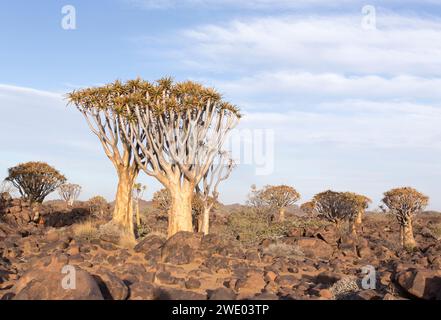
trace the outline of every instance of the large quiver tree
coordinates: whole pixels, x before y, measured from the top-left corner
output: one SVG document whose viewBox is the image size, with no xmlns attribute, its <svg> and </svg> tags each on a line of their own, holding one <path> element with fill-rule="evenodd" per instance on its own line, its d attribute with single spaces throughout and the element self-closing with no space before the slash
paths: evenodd
<svg viewBox="0 0 441 320">
<path fill-rule="evenodd" d="M 139 150 L 135 154 L 137 162 L 141 169 L 149 175 L 156 178 L 171 194 L 171 208 L 169 212 L 168 236 L 171 236 L 180 231 L 193 231 L 192 216 L 192 199 L 194 190 L 210 168 L 216 156 L 221 150 L 229 131 L 233 129 L 240 118 L 240 114 L 237 108 L 222 100 L 221 96 L 215 90 L 190 81 L 175 83 L 169 78 L 159 80 L 155 83 L 150 83 L 139 79 L 127 82 L 124 87 L 132 93 L 120 101 L 120 105 L 125 111 L 126 118 L 129 122 L 128 130 L 124 130 L 126 140 L 130 141 L 133 147 L 139 146 Z"/>
<path fill-rule="evenodd" d="M 130 132 L 127 119 L 123 114 L 124 110 L 121 106 L 121 102 L 133 93 L 121 82 L 117 81 L 102 87 L 89 88 L 72 92 L 68 96 L 70 103 L 74 104 L 77 108 L 84 116 L 91 130 L 99 139 L 107 156 L 111 161 L 117 171 L 118 179 L 118 184 L 115 199 L 115 205 L 111 224 L 116 226 L 116 227 L 134 239 L 133 210 L 132 191 L 138 175 L 139 169 L 134 157 L 136 147 L 135 141 L 128 141 L 126 136 L 122 134 L 122 130 Z"/>
</svg>

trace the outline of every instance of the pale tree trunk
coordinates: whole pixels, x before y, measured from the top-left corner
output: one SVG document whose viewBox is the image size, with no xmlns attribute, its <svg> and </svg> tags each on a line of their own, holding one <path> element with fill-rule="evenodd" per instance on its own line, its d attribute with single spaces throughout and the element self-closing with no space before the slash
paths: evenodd
<svg viewBox="0 0 441 320">
<path fill-rule="evenodd" d="M 118 172 L 119 179 L 115 202 L 115 206 L 113 214 L 112 223 L 117 226 L 125 233 L 134 239 L 133 210 L 132 191 L 136 178 L 137 174 L 129 169 L 127 168 L 121 168 Z"/>
<path fill-rule="evenodd" d="M 413 231 L 412 222 L 409 218 L 409 220 L 403 227 L 403 242 L 404 248 L 409 249 L 414 249 L 416 246 L 416 242 L 414 238 Z"/>
<path fill-rule="evenodd" d="M 285 208 L 280 208 L 279 211 L 279 222 L 284 222 L 285 220 Z"/>
<path fill-rule="evenodd" d="M 140 212 L 139 203 L 139 199 L 136 199 L 136 223 L 138 227 L 141 226 Z"/>
<path fill-rule="evenodd" d="M 357 235 L 357 221 L 351 221 L 350 224 L 350 231 L 351 235 L 356 237 Z"/>
<path fill-rule="evenodd" d="M 362 224 L 363 215 L 363 211 L 361 209 L 357 214 L 355 221 L 355 224 L 359 226 Z"/>
<path fill-rule="evenodd" d="M 204 235 L 208 235 L 209 233 L 209 223 L 210 213 L 211 207 L 206 207 L 204 209 L 199 222 L 198 231 L 199 232 L 203 233 Z"/>
<path fill-rule="evenodd" d="M 404 246 L 404 230 L 403 232 L 404 228 L 403 225 L 400 225 L 400 244 L 403 248 Z"/>
<path fill-rule="evenodd" d="M 192 199 L 194 186 L 186 182 L 182 187 L 170 187 L 171 199 L 171 205 L 169 217 L 168 228 L 168 237 L 170 238 L 175 234 L 182 231 L 193 232 L 192 213 Z"/>
</svg>

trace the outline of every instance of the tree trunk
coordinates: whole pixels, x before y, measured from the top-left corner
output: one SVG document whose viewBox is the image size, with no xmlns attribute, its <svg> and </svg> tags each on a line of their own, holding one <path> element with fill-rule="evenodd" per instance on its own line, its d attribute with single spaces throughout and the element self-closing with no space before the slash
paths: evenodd
<svg viewBox="0 0 441 320">
<path fill-rule="evenodd" d="M 356 225 L 359 225 L 359 227 L 362 223 L 363 216 L 363 212 L 361 209 L 357 214 L 355 221 Z"/>
<path fill-rule="evenodd" d="M 350 232 L 352 236 L 356 237 L 357 235 L 357 221 L 353 221 L 349 222 L 350 224 L 350 230 L 351 228 Z"/>
<path fill-rule="evenodd" d="M 181 231 L 193 232 L 192 213 L 192 204 L 193 188 L 190 184 L 186 184 L 182 187 L 176 187 L 170 188 L 171 198 L 171 207 L 169 216 L 168 231 L 168 238 Z"/>
<path fill-rule="evenodd" d="M 199 225 L 198 232 L 204 233 L 204 235 L 208 235 L 209 233 L 209 228 L 210 208 L 206 207 L 208 208 L 204 208 L 204 210 L 202 213 L 200 221 L 199 220 Z"/>
<path fill-rule="evenodd" d="M 131 170 L 123 167 L 118 173 L 119 179 L 117 191 L 115 199 L 115 206 L 111 223 L 117 226 L 125 233 L 131 237 L 135 237 L 134 233 L 133 218 L 133 209 L 132 192 L 133 188 L 136 178 L 137 174 L 129 171 Z"/>
<path fill-rule="evenodd" d="M 140 211 L 139 204 L 139 199 L 137 199 L 136 202 L 136 221 L 137 227 L 140 227 L 141 225 Z"/>
<path fill-rule="evenodd" d="M 285 220 L 285 208 L 280 208 L 279 211 L 279 222 L 284 222 Z"/>
<path fill-rule="evenodd" d="M 416 242 L 414 238 L 413 231 L 412 223 L 413 222 L 409 221 L 403 226 L 403 242 L 404 248 L 409 249 L 414 249 L 416 246 Z"/>
</svg>

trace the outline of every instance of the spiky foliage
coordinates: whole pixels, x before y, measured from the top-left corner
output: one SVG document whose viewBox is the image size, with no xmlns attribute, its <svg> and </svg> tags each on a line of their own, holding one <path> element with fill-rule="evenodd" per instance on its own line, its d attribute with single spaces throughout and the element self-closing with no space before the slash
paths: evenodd
<svg viewBox="0 0 441 320">
<path fill-rule="evenodd" d="M 384 197 L 382 201 L 389 209 L 392 214 L 396 217 L 400 224 L 406 224 L 409 220 L 414 215 L 421 212 L 428 204 L 429 198 L 425 195 L 419 192 L 415 189 L 410 187 L 405 187 L 401 188 L 396 188 L 391 190 L 384 193 Z"/>
<path fill-rule="evenodd" d="M 153 194 L 152 203 L 153 207 L 158 210 L 162 213 L 168 213 L 169 210 L 171 206 L 171 199 L 170 192 L 166 189 L 164 188 L 157 191 Z"/>
<path fill-rule="evenodd" d="M 8 176 L 5 180 L 10 182 L 17 188 L 23 199 L 32 202 L 42 203 L 46 197 L 66 181 L 66 178 L 56 169 L 44 162 L 29 162 L 27 163 L 23 163 L 8 169 Z"/>
<path fill-rule="evenodd" d="M 390 213 L 394 215 L 400 224 L 401 242 L 404 247 L 412 249 L 416 246 L 416 243 L 413 236 L 412 219 L 415 214 L 422 212 L 429 202 L 429 197 L 410 187 L 394 188 L 384 193 L 384 197 L 382 201 L 387 207 Z"/>
<path fill-rule="evenodd" d="M 279 220 L 284 221 L 284 214 L 285 210 L 288 206 L 292 205 L 300 199 L 300 194 L 292 187 L 285 185 L 281 185 L 277 186 L 265 186 L 261 195 L 263 201 L 270 207 L 275 208 L 279 210 Z"/>
<path fill-rule="evenodd" d="M 74 203 L 78 198 L 81 192 L 81 186 L 77 184 L 65 183 L 58 187 L 58 192 L 61 198 L 65 201 L 68 206 L 72 206 Z"/>
<path fill-rule="evenodd" d="M 313 201 L 315 205 L 315 209 L 319 215 L 323 217 L 327 220 L 336 224 L 338 224 L 342 221 L 353 221 L 357 214 L 359 208 L 359 204 L 353 194 L 348 192 L 337 192 L 329 190 L 318 194 L 314 196 Z"/>
</svg>

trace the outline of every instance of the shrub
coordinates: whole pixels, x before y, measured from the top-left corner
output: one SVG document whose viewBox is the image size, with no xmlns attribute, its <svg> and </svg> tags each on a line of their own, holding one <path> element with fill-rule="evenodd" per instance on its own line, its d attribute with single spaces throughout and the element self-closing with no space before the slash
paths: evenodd
<svg viewBox="0 0 441 320">
<path fill-rule="evenodd" d="M 104 197 L 100 196 L 95 196 L 88 200 L 87 203 L 89 208 L 90 214 L 95 216 L 99 218 L 104 218 L 108 213 L 109 206 L 107 201 Z"/>
</svg>

